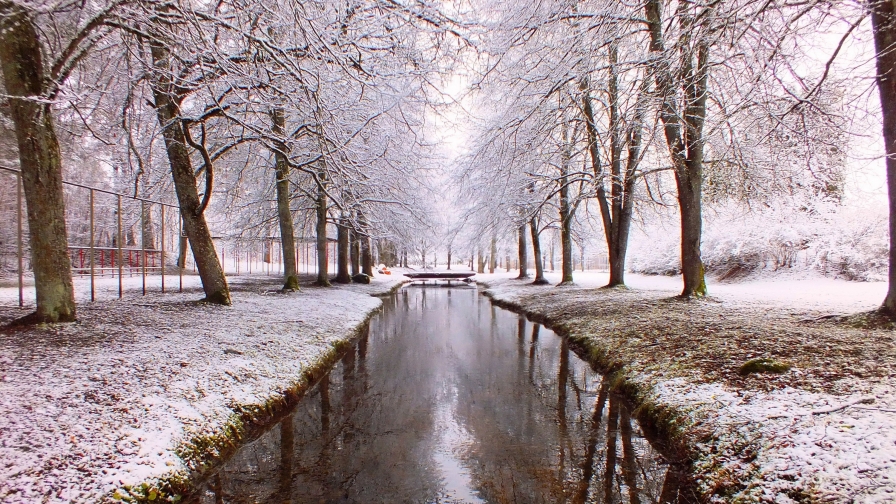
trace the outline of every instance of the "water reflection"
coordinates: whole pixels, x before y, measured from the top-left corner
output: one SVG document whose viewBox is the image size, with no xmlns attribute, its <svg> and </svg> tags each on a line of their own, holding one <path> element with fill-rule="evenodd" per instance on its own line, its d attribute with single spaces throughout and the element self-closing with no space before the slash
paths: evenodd
<svg viewBox="0 0 896 504">
<path fill-rule="evenodd" d="M 202 503 L 295 502 L 506 502 L 637 503 L 685 501 L 678 496 L 679 474 L 670 471 L 643 436 L 626 404 L 611 393 L 607 382 L 571 351 L 567 341 L 515 314 L 494 307 L 473 289 L 405 288 L 387 302 L 386 312 L 371 323 L 370 330 L 277 427 L 243 448 L 208 484 L 199 499 Z"/>
</svg>

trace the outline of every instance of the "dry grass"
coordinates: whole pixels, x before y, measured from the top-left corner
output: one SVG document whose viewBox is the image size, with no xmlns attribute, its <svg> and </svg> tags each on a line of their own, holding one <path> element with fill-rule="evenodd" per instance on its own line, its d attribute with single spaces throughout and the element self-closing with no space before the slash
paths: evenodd
<svg viewBox="0 0 896 504">
<path fill-rule="evenodd" d="M 817 392 L 837 393 L 838 381 L 849 376 L 865 380 L 896 375 L 896 334 L 892 330 L 862 327 L 858 324 L 829 319 L 818 313 L 796 313 L 780 310 L 736 306 L 711 300 L 683 300 L 656 292 L 621 289 L 531 289 L 517 299 L 520 308 L 560 329 L 600 341 L 601 346 L 614 349 L 614 358 L 625 365 L 648 369 L 665 368 L 669 373 L 707 382 L 720 382 L 737 388 L 767 390 L 789 386 Z M 738 372 L 742 365 L 754 358 L 769 358 L 792 365 L 791 371 L 781 374 L 755 373 L 744 376 Z"/>
</svg>

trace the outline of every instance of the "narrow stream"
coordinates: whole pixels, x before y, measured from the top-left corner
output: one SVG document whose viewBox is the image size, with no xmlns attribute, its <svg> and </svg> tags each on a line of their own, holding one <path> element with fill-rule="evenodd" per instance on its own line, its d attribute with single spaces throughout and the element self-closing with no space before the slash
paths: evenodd
<svg viewBox="0 0 896 504">
<path fill-rule="evenodd" d="M 608 383 L 572 352 L 564 339 L 514 313 L 495 307 L 473 287 L 407 287 L 386 300 L 385 311 L 371 322 L 370 329 L 319 384 L 310 391 L 291 414 L 257 440 L 243 447 L 207 484 L 198 500 L 203 503 L 408 502 L 434 503 L 675 502 L 677 478 L 643 436 L 624 401 L 608 391 Z"/>
</svg>

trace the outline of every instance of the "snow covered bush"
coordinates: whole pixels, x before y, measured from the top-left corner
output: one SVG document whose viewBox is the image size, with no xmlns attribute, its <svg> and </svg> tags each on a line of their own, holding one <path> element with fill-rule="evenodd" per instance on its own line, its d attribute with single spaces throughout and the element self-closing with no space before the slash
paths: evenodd
<svg viewBox="0 0 896 504">
<path fill-rule="evenodd" d="M 886 210 L 882 205 L 857 210 L 831 205 L 817 205 L 814 209 L 779 207 L 759 210 L 730 206 L 707 210 L 704 214 L 702 253 L 707 272 L 722 280 L 734 279 L 755 273 L 784 271 L 803 272 L 814 271 L 826 276 L 857 281 L 881 281 L 886 277 L 888 243 Z M 667 275 L 677 274 L 679 270 L 679 248 L 678 215 L 670 213 L 656 217 L 633 232 L 628 264 L 630 270 L 641 273 Z"/>
</svg>

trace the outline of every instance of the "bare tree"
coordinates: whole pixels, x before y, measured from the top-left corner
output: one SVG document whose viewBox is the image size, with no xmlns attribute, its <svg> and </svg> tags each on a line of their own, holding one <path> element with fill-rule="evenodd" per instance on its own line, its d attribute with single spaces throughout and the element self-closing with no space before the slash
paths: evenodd
<svg viewBox="0 0 896 504">
<path fill-rule="evenodd" d="M 891 317 L 896 317 L 896 3 L 891 0 L 869 0 L 868 7 L 870 11 L 876 52 L 877 83 L 883 118 L 883 135 L 886 157 L 887 187 L 889 202 L 889 234 L 890 238 L 888 290 L 881 310 Z"/>
<path fill-rule="evenodd" d="M 48 12 L 49 23 L 60 23 L 51 31 L 62 38 L 48 48 L 36 23 L 36 12 L 27 6 L 10 1 L 1 1 L 0 6 L 0 61 L 6 92 L 9 96 L 11 118 L 15 126 L 30 235 L 37 307 L 35 313 L 21 320 L 28 323 L 74 321 L 76 315 L 67 237 L 62 181 L 62 162 L 51 106 L 63 85 L 79 64 L 109 32 L 105 24 L 119 4 L 111 3 L 96 12 L 87 13 L 86 22 L 80 22 L 78 17 L 63 21 L 64 12 Z M 76 26 L 74 31 L 66 28 L 65 24 Z"/>
</svg>

